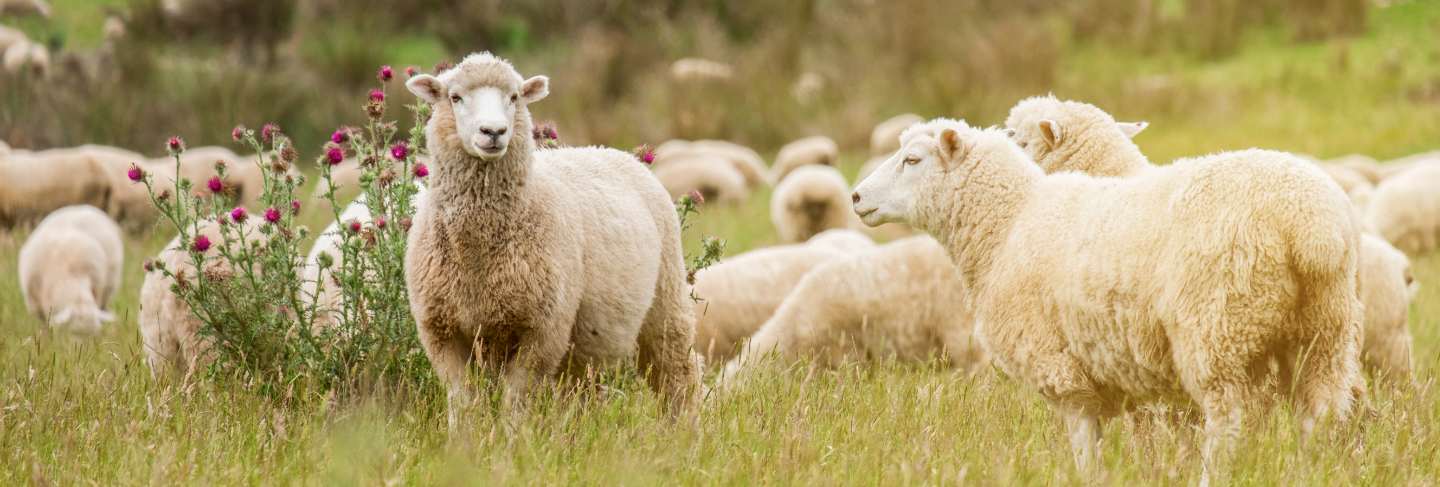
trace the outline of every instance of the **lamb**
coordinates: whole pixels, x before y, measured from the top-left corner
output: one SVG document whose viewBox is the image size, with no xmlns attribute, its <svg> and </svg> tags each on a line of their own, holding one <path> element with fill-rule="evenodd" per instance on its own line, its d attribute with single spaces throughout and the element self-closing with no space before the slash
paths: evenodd
<svg viewBox="0 0 1440 487">
<path fill-rule="evenodd" d="M 1418 164 L 1410 169 L 1385 180 L 1374 190 L 1366 215 L 1369 224 L 1376 232 L 1402 251 L 1413 257 L 1422 256 L 1440 247 L 1440 191 L 1435 191 L 1440 185 L 1440 164 Z"/>
<path fill-rule="evenodd" d="M 696 156 L 698 157 L 669 163 L 654 169 L 654 174 L 673 200 L 692 192 L 700 194 L 706 203 L 735 204 L 745 201 L 750 195 L 742 175 L 723 162 Z"/>
<path fill-rule="evenodd" d="M 699 300 L 700 306 L 696 329 L 696 347 L 709 364 L 720 365 L 735 355 L 741 342 L 752 334 L 774 313 L 790 290 L 812 269 L 821 264 L 872 248 L 875 244 L 862 234 L 851 230 L 833 230 L 822 233 L 804 244 L 787 245 L 758 249 L 725 260 L 697 272 L 692 294 Z"/>
<path fill-rule="evenodd" d="M 920 116 L 910 113 L 906 113 L 889 118 L 875 126 L 871 134 L 870 145 L 872 157 L 888 156 L 899 149 L 899 139 L 904 130 L 913 125 L 924 121 Z"/>
<path fill-rule="evenodd" d="M 702 393 L 699 356 L 693 351 L 694 325 L 677 214 L 665 190 L 631 154 L 606 148 L 535 149 L 528 105 L 548 96 L 548 79 L 542 75 L 523 80 L 510 63 L 487 52 L 468 55 L 462 62 L 438 76 L 416 75 L 405 86 L 434 110 L 425 128 L 434 171 L 409 235 L 406 257 L 406 282 L 421 343 L 448 390 L 448 423 L 454 431 L 460 406 L 472 400 L 467 371 L 474 362 L 501 376 L 504 408 L 514 417 L 536 386 L 565 369 L 574 372 L 635 358 L 637 367 L 672 412 L 694 413 Z"/>
<path fill-rule="evenodd" d="M 110 185 L 103 167 L 91 158 L 75 156 L 71 151 L 49 150 L 23 154 L 12 153 L 0 160 L 0 201 L 0 229 L 8 229 L 36 222 L 53 211 L 69 205 L 87 205 L 104 208 L 109 198 Z"/>
<path fill-rule="evenodd" d="M 664 143 L 655 149 L 655 159 L 652 164 L 652 169 L 657 171 L 669 163 L 697 158 L 720 158 L 730 165 L 744 177 L 745 185 L 752 189 L 768 183 L 768 170 L 762 158 L 753 149 L 734 143 L 717 140 L 698 140 L 694 141 L 672 140 Z"/>
<path fill-rule="evenodd" d="M 827 229 L 858 227 L 850 210 L 849 188 L 843 176 L 833 167 L 808 165 L 797 170 L 777 186 L 771 198 L 770 207 L 771 218 L 781 243 L 793 243 L 802 242 Z"/>
<path fill-rule="evenodd" d="M 113 322 L 114 316 L 108 309 L 108 304 L 119 287 L 123 264 L 124 252 L 118 226 L 100 210 L 92 206 L 76 205 L 59 209 L 44 218 L 22 246 L 19 255 L 19 270 L 21 290 L 27 309 L 52 327 L 90 335 L 98 333 L 104 323 Z"/>
<path fill-rule="evenodd" d="M 1362 236 L 1359 282 L 1360 297 L 1365 307 L 1365 329 L 1363 337 L 1363 362 L 1375 374 L 1387 374 L 1396 378 L 1413 379 L 1412 337 L 1408 327 L 1409 308 L 1418 291 L 1418 284 L 1414 281 L 1409 259 L 1401 252 L 1379 237 L 1367 234 Z"/>
<path fill-rule="evenodd" d="M 1000 129 L 974 129 L 958 121 L 940 119 L 906 130 L 900 151 L 858 186 L 854 209 L 867 225 L 903 220 L 937 237 L 947 249 L 974 304 L 977 335 L 1001 370 L 1038 390 L 1065 420 L 1080 469 L 1095 469 L 1102 422 L 1129 406 L 1168 400 L 1192 400 L 1204 415 L 1206 476 L 1240 431 L 1244 411 L 1260 403 L 1263 390 L 1293 390 L 1305 434 L 1325 416 L 1347 417 L 1365 385 L 1359 371 L 1359 336 L 1364 310 L 1355 293 L 1360 228 L 1344 195 L 1314 167 L 1287 154 L 1255 150 L 1178 161 L 1169 167 L 1146 169 L 1129 178 L 1098 178 L 1078 173 L 1046 175 L 1039 166 L 1054 167 L 1067 162 L 1051 157 L 1037 163 Z M 1281 364 L 1280 378 L 1296 380 L 1292 389 L 1266 380 L 1271 362 Z M 1086 141 L 1085 146 L 1119 149 L 1122 156 L 1139 154 L 1114 142 Z M 1126 139 L 1113 125 L 1091 124 L 1109 138 Z M 1062 128 L 1051 135 L 1076 138 L 1078 132 Z M 1290 370 L 1304 353 L 1303 371 Z"/>
<path fill-rule="evenodd" d="M 952 367 L 974 372 L 983 362 L 984 354 L 972 338 L 973 320 L 955 268 L 940 243 L 928 236 L 916 236 L 890 243 L 873 250 L 830 261 L 805 274 L 768 321 L 748 340 L 739 356 L 726 365 L 719 383 L 722 389 L 733 388 L 761 359 L 772 354 L 788 360 L 810 356 L 821 366 L 834 366 L 844 362 L 886 358 L 907 362 L 923 362 L 939 357 Z"/>
<path fill-rule="evenodd" d="M 809 165 L 836 166 L 838 162 L 838 147 L 834 140 L 824 136 L 811 136 L 794 141 L 782 147 L 778 153 L 771 170 L 771 181 L 776 184 L 780 183 L 793 171 L 803 166 Z"/>
</svg>

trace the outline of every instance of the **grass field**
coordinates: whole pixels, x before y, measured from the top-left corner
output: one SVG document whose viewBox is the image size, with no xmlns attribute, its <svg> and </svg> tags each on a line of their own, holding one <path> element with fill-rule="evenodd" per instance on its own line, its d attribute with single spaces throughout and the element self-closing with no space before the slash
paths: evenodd
<svg viewBox="0 0 1440 487">
<path fill-rule="evenodd" d="M 1037 394 L 993 372 L 969 378 L 944 370 L 895 364 L 853 366 L 832 370 L 770 368 L 736 395 L 709 399 L 697 426 L 669 421 L 641 381 L 626 373 L 607 379 L 609 391 L 542 396 L 530 417 L 510 431 L 483 410 L 472 427 L 451 439 L 446 435 L 443 393 L 437 390 L 395 392 L 336 404 L 324 397 L 267 397 L 205 382 L 156 382 L 145 366 L 135 320 L 142 262 L 171 238 L 164 229 L 127 242 L 126 272 L 115 310 L 120 319 L 95 339 L 43 333 L 41 323 L 26 312 L 17 283 L 16 256 L 25 234 L 0 236 L 0 485 L 231 484 L 541 484 L 758 484 L 845 485 L 958 483 L 977 484 L 1080 484 L 1061 425 Z M 1163 75 L 1172 89 L 1145 96 L 1189 95 L 1171 100 L 1140 99 L 1110 107 L 1119 117 L 1148 119 L 1152 127 L 1136 140 L 1156 160 L 1255 146 L 1331 155 L 1360 151 L 1384 158 L 1440 147 L 1440 97 L 1417 89 L 1440 85 L 1440 46 L 1431 42 L 1440 22 L 1440 8 L 1414 1 L 1376 13 L 1364 38 L 1299 46 L 1261 32 L 1238 55 L 1218 62 L 1077 49 L 1056 80 L 1059 96 L 1114 99 L 1093 91 L 1123 86 L 1122 75 Z M 1374 417 L 1344 425 L 1329 425 L 1302 444 L 1288 409 L 1249 423 L 1227 479 L 1238 484 L 1331 485 L 1435 485 L 1440 479 L 1440 254 L 1413 262 L 1422 291 L 1411 309 L 1417 384 L 1373 384 Z M 1198 437 L 1193 428 L 1115 420 L 1105 426 L 1103 481 L 1114 485 L 1193 484 L 1199 480 Z M 690 246 L 704 233 L 725 238 L 731 255 L 775 242 L 764 193 L 736 208 L 708 209 L 686 239 Z M 854 151 L 844 156 L 844 170 L 853 177 L 865 155 Z M 977 125 L 1001 122 L 997 113 L 959 114 Z M 323 216 L 310 214 L 309 228 L 323 227 Z"/>
</svg>

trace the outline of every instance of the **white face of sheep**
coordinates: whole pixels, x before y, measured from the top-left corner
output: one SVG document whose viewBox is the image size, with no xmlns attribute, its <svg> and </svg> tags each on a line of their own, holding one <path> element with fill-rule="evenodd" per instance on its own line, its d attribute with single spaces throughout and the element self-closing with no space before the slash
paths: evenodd
<svg viewBox="0 0 1440 487">
<path fill-rule="evenodd" d="M 855 212 L 865 224 L 872 227 L 887 223 L 907 222 L 914 204 L 916 189 L 928 178 L 937 177 L 940 171 L 939 142 L 931 133 L 920 133 L 904 141 L 904 146 L 876 169 L 858 185 L 852 197 Z"/>
<path fill-rule="evenodd" d="M 66 329 L 73 333 L 85 335 L 93 335 L 99 333 L 104 323 L 112 322 L 115 318 L 112 313 L 97 308 L 92 305 L 78 305 L 64 308 L 50 315 L 48 321 L 52 327 Z"/>
<path fill-rule="evenodd" d="M 449 78 L 443 80 L 434 76 L 421 74 L 413 77 L 405 84 L 415 95 L 433 106 L 440 104 L 448 104 L 454 116 L 456 132 L 464 150 L 472 156 L 485 160 L 495 160 L 505 155 L 512 137 L 516 136 L 514 127 L 517 111 L 548 96 L 548 78 L 544 76 L 535 76 L 519 84 L 518 89 L 488 85 L 466 86 Z M 528 133 L 519 136 L 529 137 Z"/>
</svg>

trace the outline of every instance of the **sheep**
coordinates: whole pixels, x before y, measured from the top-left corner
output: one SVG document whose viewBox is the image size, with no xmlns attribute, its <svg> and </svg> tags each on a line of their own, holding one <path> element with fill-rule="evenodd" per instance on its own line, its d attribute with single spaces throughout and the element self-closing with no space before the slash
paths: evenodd
<svg viewBox="0 0 1440 487">
<path fill-rule="evenodd" d="M 1026 98 L 1012 108 L 1004 124 L 1020 146 L 1049 174 L 1068 171 L 1120 177 L 1135 175 L 1154 168 L 1130 139 L 1149 126 L 1146 122 L 1118 122 L 1098 108 L 1079 102 L 1058 100 L 1052 96 Z M 1060 143 L 1062 137 L 1066 142 L 1082 141 L 1085 143 Z"/>
<path fill-rule="evenodd" d="M 7 143 L 0 139 L 0 157 L 7 156 L 13 152 L 11 147 Z"/>
<path fill-rule="evenodd" d="M 843 362 L 887 358 L 908 362 L 921 362 L 940 357 L 950 366 L 972 372 L 983 362 L 984 354 L 972 338 L 973 320 L 956 272 L 943 247 L 930 236 L 916 236 L 886 244 L 873 250 L 830 261 L 805 274 L 775 312 L 745 344 L 738 357 L 726 364 L 718 385 L 723 389 L 733 388 L 762 358 L 772 354 L 791 361 L 809 355 L 821 366 L 834 366 Z"/>
<path fill-rule="evenodd" d="M 347 205 L 340 214 L 338 219 L 330 224 L 319 234 L 308 253 L 301 271 L 302 285 L 302 296 L 308 299 L 315 299 L 317 311 L 314 321 L 314 329 L 321 330 L 331 327 L 338 322 L 337 312 L 343 304 L 343 297 L 338 286 L 328 284 L 322 280 L 326 274 L 321 265 L 322 254 L 328 255 L 331 262 L 331 272 L 342 267 L 345 256 L 341 247 L 344 241 L 341 225 L 351 222 L 366 224 L 373 222 L 366 195 L 362 193 Z M 417 191 L 414 202 L 420 203 L 427 187 L 416 181 Z"/>
<path fill-rule="evenodd" d="M 7 49 L 12 45 L 19 43 L 27 43 L 31 42 L 29 37 L 21 30 L 2 25 L 0 25 L 0 53 Z"/>
<path fill-rule="evenodd" d="M 823 136 L 811 136 L 794 141 L 782 147 L 778 153 L 771 170 L 771 181 L 775 184 L 779 184 L 793 171 L 803 166 L 809 165 L 836 166 L 838 162 L 838 146 L 831 138 Z"/>
<path fill-rule="evenodd" d="M 815 101 L 823 92 L 827 84 L 825 78 L 819 74 L 814 72 L 805 72 L 795 79 L 795 81 L 791 86 L 791 93 L 797 102 L 804 104 L 809 104 Z"/>
<path fill-rule="evenodd" d="M 823 231 L 836 228 L 848 228 L 857 226 L 850 211 L 849 188 L 843 176 L 833 167 L 809 165 L 798 169 L 790 176 L 777 185 L 770 202 L 771 219 L 781 243 L 793 243 L 802 242 Z"/>
<path fill-rule="evenodd" d="M 1410 261 L 1404 254 L 1379 237 L 1367 234 L 1361 237 L 1360 272 L 1358 276 L 1360 296 L 1365 308 L 1365 328 L 1363 339 L 1362 358 L 1366 367 L 1376 374 L 1384 374 L 1408 380 L 1413 378 L 1412 337 L 1408 327 L 1409 306 L 1418 291 L 1410 266 Z"/>
<path fill-rule="evenodd" d="M 140 291 L 140 310 L 137 316 L 142 343 L 152 376 L 157 377 L 173 372 L 183 375 L 207 364 L 212 358 L 209 353 L 211 344 L 201 333 L 202 322 L 191 310 L 188 304 L 171 290 L 177 281 L 157 268 L 153 270 L 148 266 Z M 228 245 L 250 245 L 263 244 L 265 237 L 260 230 L 260 219 L 253 218 L 238 223 L 232 222 L 227 225 L 240 225 L 236 229 L 222 232 L 220 224 L 214 220 L 199 221 L 188 242 L 182 242 L 179 236 L 172 239 L 153 260 L 174 275 L 186 280 L 192 279 L 200 272 L 210 275 L 221 275 L 234 272 L 227 261 L 220 257 L 221 249 Z M 203 259 L 204 270 L 197 269 L 191 253 L 197 251 L 191 243 L 202 236 L 212 244 L 200 253 Z M 230 240 L 234 231 L 243 236 L 243 242 Z"/>
<path fill-rule="evenodd" d="M 870 145 L 872 158 L 879 158 L 883 160 L 883 156 L 887 156 L 899 149 L 899 138 L 905 129 L 913 125 L 924 121 L 920 116 L 910 113 L 905 113 L 890 118 L 875 126 L 871 134 Z"/>
<path fill-rule="evenodd" d="M 13 43 L 3 51 L 3 65 L 6 72 L 11 75 L 16 75 L 28 68 L 30 73 L 43 78 L 50 72 L 50 59 L 49 52 L 43 44 L 26 41 Z"/>
<path fill-rule="evenodd" d="M 1418 164 L 1410 169 L 1387 179 L 1380 183 L 1372 193 L 1366 215 L 1370 227 L 1400 250 L 1413 257 L 1421 256 L 1440 247 L 1440 190 L 1440 164 Z"/>
<path fill-rule="evenodd" d="M 1374 187 L 1370 179 L 1363 173 L 1345 165 L 1326 163 L 1322 163 L 1317 166 L 1324 172 L 1345 192 L 1357 209 L 1362 209 L 1367 206 Z"/>
<path fill-rule="evenodd" d="M 1381 174 L 1381 168 L 1378 162 L 1374 158 L 1359 154 L 1350 154 L 1333 158 L 1324 162 L 1325 165 L 1345 168 L 1362 177 L 1371 185 L 1378 184 L 1383 178 Z"/>
<path fill-rule="evenodd" d="M 38 16 L 44 18 L 50 18 L 52 10 L 49 4 L 44 0 L 0 0 L 0 16 Z"/>
<path fill-rule="evenodd" d="M 100 210 L 92 206 L 76 205 L 58 209 L 44 218 L 22 246 L 19 255 L 19 270 L 21 290 L 27 309 L 52 327 L 66 329 L 76 333 L 93 335 L 101 330 L 102 324 L 114 321 L 114 315 L 108 310 L 110 301 L 119 287 L 123 265 L 124 251 L 118 226 Z"/>
<path fill-rule="evenodd" d="M 947 249 L 974 304 L 977 335 L 999 369 L 1038 390 L 1066 422 L 1079 469 L 1095 469 L 1101 422 L 1131 405 L 1187 399 L 1200 407 L 1205 423 L 1204 461 L 1206 476 L 1239 432 L 1244 411 L 1259 403 L 1265 389 L 1293 391 L 1305 435 L 1326 415 L 1346 419 L 1365 386 L 1359 371 L 1359 337 L 1364 310 L 1355 293 L 1360 227 L 1344 194 L 1316 168 L 1288 154 L 1252 150 L 1177 161 L 1169 167 L 1144 169 L 1129 178 L 1098 178 L 1081 173 L 1045 174 L 1040 166 L 1059 167 L 1065 160 L 1035 161 L 1001 129 L 974 129 L 959 121 L 940 119 L 906 130 L 901 150 L 860 184 L 854 196 L 856 213 L 868 225 L 902 220 L 937 237 Z M 1078 144 L 1122 150 L 1117 156 L 1138 155 L 1122 132 L 1104 123 L 1071 129 L 1054 122 L 1053 142 L 1076 143 L 1075 136 L 1110 137 Z M 1270 363 L 1279 363 L 1281 382 L 1266 379 Z M 1290 369 L 1304 353 L 1303 372 Z M 1294 379 L 1294 387 L 1277 383 Z"/>
<path fill-rule="evenodd" d="M 746 186 L 753 189 L 768 183 L 768 170 L 762 158 L 753 149 L 734 143 L 717 140 L 698 140 L 694 141 L 672 140 L 664 143 L 655 149 L 655 159 L 652 164 L 652 169 L 657 170 L 671 162 L 698 158 L 721 158 L 744 176 Z"/>
<path fill-rule="evenodd" d="M 674 200 L 692 192 L 698 192 L 706 203 L 735 204 L 748 199 L 750 193 L 745 184 L 743 176 L 722 162 L 698 156 L 694 158 L 671 162 L 654 169 L 654 175 Z"/>
<path fill-rule="evenodd" d="M 847 254 L 852 254 L 873 249 L 877 246 L 873 239 L 864 233 L 848 228 L 842 229 L 832 229 L 821 232 L 807 240 L 806 244 L 812 246 L 831 249 Z"/>
<path fill-rule="evenodd" d="M 513 418 L 533 389 L 566 366 L 573 372 L 633 358 L 652 389 L 663 396 L 669 411 L 692 416 L 701 397 L 700 360 L 693 350 L 694 326 L 678 218 L 666 191 L 632 155 L 608 148 L 535 149 L 528 105 L 548 96 L 548 79 L 542 75 L 523 80 L 510 63 L 487 52 L 473 54 L 438 76 L 416 75 L 405 86 L 433 110 L 424 130 L 434 169 L 410 231 L 405 259 L 407 289 L 421 344 L 448 390 L 448 425 L 455 430 L 459 408 L 473 397 L 466 376 L 475 361 L 501 374 L 503 405 Z"/>
<path fill-rule="evenodd" d="M 735 71 L 730 65 L 717 61 L 699 58 L 682 58 L 673 62 L 670 69 L 671 79 L 681 83 L 689 83 L 715 81 L 726 81 L 732 79 Z"/>
<path fill-rule="evenodd" d="M 13 153 L 0 159 L 0 203 L 0 229 L 8 229 L 36 222 L 54 210 L 67 206 L 81 204 L 104 208 L 109 198 L 110 184 L 104 169 L 93 158 L 76 156 L 71 150 L 48 150 L 23 154 Z"/>
</svg>

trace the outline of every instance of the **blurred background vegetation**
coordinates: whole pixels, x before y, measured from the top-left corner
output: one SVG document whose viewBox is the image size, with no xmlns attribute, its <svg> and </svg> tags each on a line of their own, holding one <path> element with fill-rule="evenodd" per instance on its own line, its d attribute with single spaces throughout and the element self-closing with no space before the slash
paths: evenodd
<svg viewBox="0 0 1440 487">
<path fill-rule="evenodd" d="M 0 18 L 4 22 L 56 47 L 48 76 L 0 75 L 0 138 L 18 148 L 43 148 L 90 143 L 112 144 L 156 155 L 164 138 L 177 132 L 195 145 L 225 143 L 232 125 L 277 121 L 305 147 L 316 151 L 333 127 L 362 121 L 359 100 L 376 85 L 375 68 L 383 64 L 424 69 L 482 49 L 508 56 L 524 74 L 549 74 L 553 96 L 534 108 L 537 118 L 557 122 L 564 143 L 628 147 L 675 137 L 730 139 L 770 153 L 785 141 L 812 134 L 830 135 L 858 159 L 874 123 L 901 112 L 966 118 L 973 124 L 996 124 L 1020 97 L 1050 92 L 1095 103 L 1120 117 L 1153 122 L 1139 143 L 1157 162 L 1200 152 L 1261 146 L 1326 156 L 1365 151 L 1383 159 L 1434 147 L 1440 126 L 1440 7 L 1433 1 L 1315 0 L 905 0 L 797 0 L 771 3 L 714 0 L 53 0 L 52 18 Z M 733 65 L 730 79 L 676 80 L 670 64 L 691 56 Z M 125 19 L 126 35 L 108 41 L 101 30 L 107 15 Z M 412 97 L 392 83 L 390 95 L 409 103 Z"/>
</svg>

